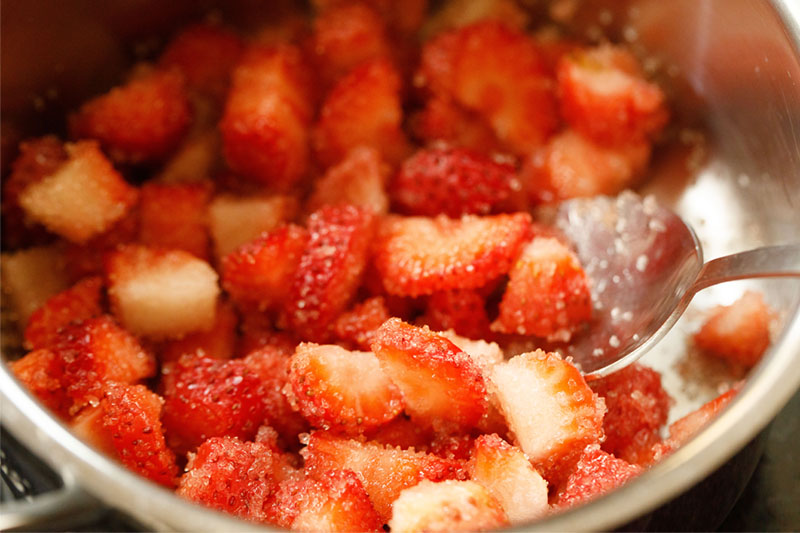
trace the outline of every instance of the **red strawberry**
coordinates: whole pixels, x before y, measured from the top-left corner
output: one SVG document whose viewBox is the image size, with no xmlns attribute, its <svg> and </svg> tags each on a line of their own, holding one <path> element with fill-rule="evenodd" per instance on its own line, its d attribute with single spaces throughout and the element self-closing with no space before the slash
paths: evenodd
<svg viewBox="0 0 800 533">
<path fill-rule="evenodd" d="M 284 225 L 245 244 L 225 257 L 222 262 L 222 286 L 235 302 L 248 306 L 254 306 L 263 310 L 281 305 L 288 293 L 291 280 L 308 241 L 308 232 L 303 228 L 292 224 Z"/>
<path fill-rule="evenodd" d="M 465 214 L 487 215 L 493 213 L 513 210 L 521 188 L 514 166 L 508 163 L 495 161 L 474 151 L 461 148 L 451 149 L 433 149 L 421 150 L 403 163 L 390 188 L 391 198 L 396 209 L 404 214 L 431 216 L 442 214 L 455 218 Z"/>
<path fill-rule="evenodd" d="M 415 296 L 447 290 L 477 288 L 507 272 L 528 235 L 531 219 L 527 213 L 480 217 L 468 215 L 456 220 L 441 216 L 434 218 L 388 216 L 382 220 L 375 246 L 375 263 L 386 289 L 390 294 Z"/>
<path fill-rule="evenodd" d="M 72 287 L 51 297 L 29 317 L 24 333 L 26 349 L 51 348 L 56 341 L 60 330 L 71 323 L 98 316 L 103 313 L 103 280 L 99 277 L 91 277 L 81 281 Z"/>
<path fill-rule="evenodd" d="M 143 386 L 109 383 L 99 404 L 82 411 L 72 424 L 73 429 L 80 435 L 96 446 L 116 457 L 129 469 L 155 482 L 170 488 L 175 487 L 178 471 L 173 452 L 167 448 L 160 420 L 163 399 Z"/>
<path fill-rule="evenodd" d="M 417 451 L 426 451 L 429 447 L 433 438 L 433 433 L 431 429 L 420 426 L 412 421 L 406 415 L 402 415 L 384 425 L 369 433 L 368 438 L 370 441 L 390 447 L 404 449 L 413 449 Z"/>
<path fill-rule="evenodd" d="M 210 330 L 191 333 L 180 339 L 167 341 L 161 345 L 159 359 L 162 364 L 178 360 L 182 355 L 193 355 L 199 357 L 209 357 L 215 359 L 231 359 L 234 355 L 237 336 L 238 317 L 231 303 L 220 301 L 217 306 L 213 325 Z"/>
<path fill-rule="evenodd" d="M 598 444 L 593 444 L 586 448 L 577 464 L 570 474 L 565 484 L 558 492 L 556 498 L 556 506 L 561 507 L 570 507 L 601 495 L 625 483 L 640 473 L 643 469 L 637 465 L 632 465 L 601 450 Z"/>
<path fill-rule="evenodd" d="M 355 435 L 363 434 L 390 421 L 403 411 L 402 397 L 399 390 L 384 373 L 378 360 L 372 352 L 352 352 L 335 345 L 319 345 L 311 343 L 304 343 L 299 345 L 290 362 L 290 386 L 287 390 L 290 400 L 313 427 L 329 429 L 334 432 Z"/>
<path fill-rule="evenodd" d="M 323 176 L 315 181 L 313 191 L 306 205 L 306 210 L 312 212 L 326 205 L 337 205 L 348 204 L 370 210 L 375 214 L 381 215 L 387 212 L 389 202 L 385 187 L 390 169 L 383 161 L 379 152 L 373 148 L 365 147 L 359 147 L 351 150 L 341 162 L 329 168 Z"/>
<path fill-rule="evenodd" d="M 410 147 L 402 129 L 401 82 L 399 75 L 390 62 L 384 59 L 377 59 L 358 66 L 338 82 L 328 94 L 322 106 L 314 134 L 314 144 L 318 160 L 325 166 L 333 165 L 343 159 L 352 149 L 362 145 L 377 149 L 388 163 L 397 164 L 408 154 Z"/>
<path fill-rule="evenodd" d="M 347 307 L 353 298 L 360 283 L 367 260 L 368 249 L 373 237 L 375 223 L 374 216 L 369 212 L 349 205 L 324 207 L 310 216 L 307 225 L 310 237 L 291 282 L 288 297 L 285 301 L 284 310 L 289 328 L 301 337 L 312 341 L 324 339 L 329 336 L 329 328 L 333 322 Z"/>
<path fill-rule="evenodd" d="M 501 300 L 499 317 L 492 325 L 492 329 L 500 332 L 545 337 L 550 340 L 567 341 L 591 317 L 592 305 L 588 279 L 575 254 L 555 238 L 537 237 L 522 250 L 509 274 L 509 282 Z"/>
<path fill-rule="evenodd" d="M 443 141 L 451 145 L 487 153 L 504 151 L 504 147 L 487 121 L 483 116 L 463 108 L 448 97 L 440 95 L 434 95 L 427 100 L 423 109 L 410 117 L 410 126 L 413 134 L 427 144 Z"/>
<path fill-rule="evenodd" d="M 64 362 L 55 353 L 48 349 L 38 349 L 28 353 L 20 359 L 9 363 L 10 368 L 15 377 L 25 386 L 27 390 L 49 409 L 64 419 L 68 419 L 73 402 L 68 395 L 64 385 Z"/>
<path fill-rule="evenodd" d="M 707 354 L 749 367 L 757 365 L 770 343 L 770 324 L 773 312 L 764 302 L 762 295 L 748 290 L 730 306 L 723 306 L 713 309 L 698 332 L 694 336 L 694 343 Z"/>
<path fill-rule="evenodd" d="M 136 163 L 162 159 L 176 147 L 186 133 L 192 117 L 192 111 L 186 92 L 182 74 L 175 71 L 149 70 L 120 86 L 83 104 L 79 111 L 70 117 L 69 125 L 72 136 L 78 138 L 89 138 L 98 140 L 115 161 Z"/>
<path fill-rule="evenodd" d="M 104 260 L 107 255 L 121 245 L 137 241 L 139 232 L 139 213 L 138 206 L 133 206 L 124 217 L 115 223 L 106 231 L 92 238 L 84 244 L 67 243 L 63 248 L 65 267 L 69 278 L 76 282 L 85 277 L 100 275 L 104 275 Z"/>
<path fill-rule="evenodd" d="M 403 489 L 410 487 L 425 479 L 436 481 L 448 479 L 464 479 L 465 473 L 460 462 L 440 458 L 430 454 L 388 447 L 375 443 L 337 437 L 325 432 L 315 431 L 309 436 L 306 447 L 301 452 L 305 460 L 305 473 L 314 479 L 330 469 L 348 469 L 354 471 L 362 482 L 382 522 L 386 522 L 391 515 L 391 505 Z"/>
<path fill-rule="evenodd" d="M 142 187 L 139 207 L 140 215 L 140 242 L 149 246 L 184 250 L 206 261 L 209 257 L 208 206 L 210 195 L 210 188 L 204 184 L 187 184 L 165 185 L 157 183 L 147 183 Z"/>
<path fill-rule="evenodd" d="M 417 321 L 428 326 L 435 331 L 453 330 L 457 334 L 473 339 L 488 339 L 492 334 L 489 329 L 490 324 L 486 308 L 486 299 L 478 291 L 470 289 L 458 289 L 449 291 L 442 291 L 432 294 L 427 300 L 425 312 Z"/>
<path fill-rule="evenodd" d="M 376 296 L 359 303 L 350 310 L 341 314 L 334 324 L 333 329 L 337 339 L 353 345 L 361 350 L 370 350 L 375 331 L 387 320 L 391 317 L 382 296 Z"/>
<path fill-rule="evenodd" d="M 242 357 L 260 348 L 267 347 L 278 349 L 285 354 L 287 358 L 293 353 L 299 341 L 287 332 L 275 329 L 272 319 L 269 315 L 260 313 L 246 312 L 241 317 L 240 331 L 241 335 L 237 342 L 236 355 Z"/>
<path fill-rule="evenodd" d="M 658 134 L 668 120 L 664 94 L 658 86 L 645 80 L 635 57 L 627 50 L 618 46 L 602 45 L 594 48 L 577 50 L 563 56 L 558 63 L 557 72 L 562 114 L 569 124 L 596 141 L 608 144 L 628 143 L 645 140 Z"/>
<path fill-rule="evenodd" d="M 487 411 L 487 392 L 480 369 L 467 354 L 446 338 L 432 332 L 427 328 L 417 328 L 394 318 L 386 322 L 376 333 L 372 348 L 387 375 L 401 390 L 406 406 L 406 412 L 417 422 L 425 426 L 443 430 L 454 429 L 467 430 L 475 426 Z"/>
<path fill-rule="evenodd" d="M 364 3 L 375 9 L 382 17 L 391 29 L 402 36 L 412 35 L 419 30 L 424 20 L 428 7 L 428 0 L 408 0 L 399 5 L 395 0 L 365 0 Z M 312 0 L 312 4 L 317 10 L 323 12 L 334 7 L 349 4 L 353 0 Z"/>
<path fill-rule="evenodd" d="M 718 416 L 722 411 L 736 396 L 743 386 L 742 381 L 733 385 L 732 388 L 703 405 L 699 408 L 676 421 L 669 426 L 669 438 L 666 443 L 671 449 L 675 449 L 688 441 L 705 426 Z"/>
</svg>

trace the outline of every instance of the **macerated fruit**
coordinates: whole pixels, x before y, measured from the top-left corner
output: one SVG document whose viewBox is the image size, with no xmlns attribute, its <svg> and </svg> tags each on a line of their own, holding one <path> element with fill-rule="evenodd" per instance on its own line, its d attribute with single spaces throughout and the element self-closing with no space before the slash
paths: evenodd
<svg viewBox="0 0 800 533">
<path fill-rule="evenodd" d="M 495 152 L 504 152 L 503 147 L 489 124 L 483 117 L 460 106 L 448 97 L 439 95 L 428 98 L 423 109 L 411 115 L 410 120 L 410 127 L 413 135 L 429 146 L 433 146 L 442 142 L 457 147 L 461 147 L 489 154 Z"/>
<path fill-rule="evenodd" d="M 162 365 L 169 362 L 178 360 L 182 355 L 193 355 L 199 357 L 209 357 L 215 359 L 229 359 L 234 356 L 238 334 L 237 328 L 239 320 L 236 312 L 231 304 L 226 301 L 220 301 L 217 305 L 213 326 L 208 330 L 190 333 L 179 339 L 168 340 L 162 343 L 159 350 L 159 360 Z"/>
<path fill-rule="evenodd" d="M 394 0 L 365 0 L 364 3 L 375 9 L 386 22 L 389 28 L 401 36 L 409 36 L 418 31 L 427 12 L 428 4 L 427 0 L 407 0 L 399 4 Z M 334 7 L 349 4 L 352 0 L 312 0 L 311 4 L 319 11 L 323 12 Z"/>
<path fill-rule="evenodd" d="M 480 369 L 467 354 L 446 338 L 430 331 L 427 327 L 419 328 L 405 323 L 393 317 L 377 330 L 372 348 L 386 374 L 401 390 L 406 406 L 406 411 L 414 421 L 422 425 L 443 430 L 453 429 L 470 430 L 487 412 L 487 391 Z"/>
<path fill-rule="evenodd" d="M 389 166 L 384 162 L 379 152 L 373 148 L 360 146 L 350 151 L 341 162 L 328 168 L 325 174 L 315 181 L 313 191 L 306 204 L 306 211 L 313 212 L 326 205 L 340 205 L 347 204 L 370 210 L 377 215 L 382 215 L 387 212 L 389 202 L 385 187 L 390 170 Z"/>
<path fill-rule="evenodd" d="M 463 27 L 481 21 L 489 20 L 500 21 L 510 27 L 524 31 L 530 19 L 530 14 L 515 0 L 450 0 L 426 22 L 425 31 L 430 35 L 434 35 L 443 31 Z"/>
<path fill-rule="evenodd" d="M 213 325 L 219 290 L 216 273 L 209 264 L 184 251 L 156 249 L 138 245 L 127 245 L 118 249 L 108 257 L 105 265 L 109 296 L 114 314 L 125 327 L 136 334 L 158 339 L 180 337 L 191 332 L 210 329 Z"/>
<path fill-rule="evenodd" d="M 603 436 L 602 424 L 605 407 L 602 399 L 593 393 L 575 366 L 558 355 L 538 350 L 516 356 L 506 362 L 493 366 L 491 374 L 491 386 L 498 399 L 499 405 L 520 447 L 548 481 L 558 477 L 560 468 L 577 458 L 587 445 L 600 442 Z"/>
<path fill-rule="evenodd" d="M 440 214 L 455 218 L 465 214 L 485 215 L 513 210 L 521 188 L 514 166 L 506 162 L 499 162 L 477 152 L 461 148 L 432 149 L 419 151 L 403 163 L 390 188 L 393 205 L 399 212 L 410 215 L 434 216 Z"/>
<path fill-rule="evenodd" d="M 388 422 L 400 414 L 404 405 L 400 390 L 390 380 L 381 368 L 379 361 L 372 352 L 349 351 L 336 345 L 319 345 L 311 343 L 302 343 L 297 348 L 289 363 L 290 387 L 288 391 L 290 400 L 313 427 L 329 429 L 334 432 L 355 435 L 363 434 Z"/>
<path fill-rule="evenodd" d="M 426 302 L 425 311 L 418 321 L 436 331 L 453 330 L 455 333 L 477 339 L 491 338 L 490 322 L 486 308 L 486 299 L 479 291 L 471 289 L 456 289 L 449 291 L 442 291 L 436 292 L 429 296 Z"/>
<path fill-rule="evenodd" d="M 480 287 L 508 272 L 529 232 L 531 219 L 527 213 L 516 213 L 481 217 L 468 215 L 456 220 L 441 216 L 434 218 L 388 216 L 381 220 L 374 252 L 374 261 L 385 288 L 391 294 L 406 296 L 415 296 L 453 289 L 467 289 Z"/>
<path fill-rule="evenodd" d="M 532 466 L 522 450 L 508 443 L 495 434 L 490 435 L 482 435 L 476 439 L 469 466 L 471 479 L 483 485 L 499 503 L 505 512 L 511 524 L 519 524 L 532 521 L 549 512 L 548 499 L 548 484 Z"/>
<path fill-rule="evenodd" d="M 122 178 L 93 141 L 82 141 L 65 146 L 68 156 L 67 160 L 52 173 L 24 188 L 19 194 L 19 203 L 27 216 L 43 225 L 51 231 L 73 242 L 82 243 L 105 231 L 124 216 L 137 200 L 139 192 Z"/>
<path fill-rule="evenodd" d="M 772 317 L 772 312 L 759 293 L 748 291 L 729 306 L 721 306 L 712 310 L 699 331 L 694 336 L 694 343 L 707 354 L 749 367 L 753 366 L 759 362 L 770 343 L 770 324 Z"/>
<path fill-rule="evenodd" d="M 621 485 L 642 472 L 642 468 L 637 465 L 632 465 L 601 450 L 597 443 L 587 447 L 583 452 L 574 469 L 570 472 L 566 482 L 556 495 L 556 507 L 567 507 L 579 504 L 603 494 Z"/>
<path fill-rule="evenodd" d="M 205 184 L 180 184 L 170 185 L 154 183 L 148 183 L 142 186 L 139 207 L 139 238 L 141 243 L 148 246 L 184 250 L 201 259 L 207 260 L 209 256 L 209 236 L 207 220 L 208 206 L 210 195 L 210 188 Z"/>
<path fill-rule="evenodd" d="M 182 74 L 172 70 L 148 70 L 125 84 L 114 88 L 109 92 L 86 102 L 77 113 L 70 116 L 69 125 L 72 136 L 79 139 L 86 138 L 98 140 L 115 161 L 137 163 L 158 160 L 168 155 L 179 143 L 190 125 L 192 113 Z"/>
<path fill-rule="evenodd" d="M 361 350 L 371 350 L 371 343 L 374 338 L 376 330 L 387 320 L 391 317 L 383 297 L 377 296 L 368 299 L 356 305 L 348 311 L 342 313 L 333 325 L 334 334 L 339 341 L 351 344 Z"/>
<path fill-rule="evenodd" d="M 26 324 L 31 314 L 39 308 L 52 296 L 68 288 L 69 283 L 64 271 L 64 259 L 60 250 L 55 247 L 32 247 L 32 248 L 2 254 L 2 290 L 9 299 L 10 306 L 20 324 Z"/>
<path fill-rule="evenodd" d="M 491 325 L 494 331 L 543 337 L 549 340 L 568 341 L 592 316 L 592 303 L 588 279 L 576 255 L 555 238 L 535 237 L 522 251 L 509 272 L 509 281 L 500 304 L 498 319 Z"/>
<path fill-rule="evenodd" d="M 402 491 L 392 507 L 392 517 L 388 524 L 392 531 L 421 532 L 480 531 L 501 528 L 508 525 L 508 519 L 500 505 L 483 486 L 473 481 L 446 480 L 438 483 L 425 480 L 418 484 Z"/>
<path fill-rule="evenodd" d="M 669 427 L 669 437 L 667 440 L 667 444 L 671 449 L 675 449 L 689 440 L 704 427 L 720 414 L 736 396 L 743 386 L 742 381 L 733 385 L 730 389 L 673 423 Z"/>
</svg>

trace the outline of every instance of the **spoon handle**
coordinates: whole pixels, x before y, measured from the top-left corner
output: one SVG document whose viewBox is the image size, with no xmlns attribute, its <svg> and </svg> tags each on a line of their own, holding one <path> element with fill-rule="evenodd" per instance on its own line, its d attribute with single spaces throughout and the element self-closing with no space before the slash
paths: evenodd
<svg viewBox="0 0 800 533">
<path fill-rule="evenodd" d="M 692 292 L 696 292 L 710 286 L 723 282 L 749 278 L 770 277 L 800 277 L 800 243 L 763 247 L 717 258 L 704 264 L 692 288 Z"/>
</svg>

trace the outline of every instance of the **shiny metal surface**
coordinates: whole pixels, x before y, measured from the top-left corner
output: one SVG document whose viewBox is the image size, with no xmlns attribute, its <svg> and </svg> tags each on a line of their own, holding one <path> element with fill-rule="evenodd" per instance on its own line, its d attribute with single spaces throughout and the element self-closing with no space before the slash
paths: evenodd
<svg viewBox="0 0 800 533">
<path fill-rule="evenodd" d="M 579 2 L 574 21 L 591 37 L 607 31 L 649 55 L 648 62 L 670 88 L 678 119 L 686 118 L 691 126 L 675 134 L 687 147 L 657 159 L 653 178 L 642 191 L 655 194 L 694 226 L 709 259 L 755 247 L 797 241 L 800 230 L 800 9 L 796 0 L 600 0 Z M 19 126 L 14 119 L 25 119 L 24 125 L 51 127 L 56 111 L 105 84 L 117 74 L 127 49 L 123 44 L 141 35 L 142 28 L 158 31 L 177 25 L 180 16 L 205 11 L 209 2 L 161 2 L 126 0 L 104 4 L 82 0 L 66 3 L 31 0 L 2 2 L 2 93 L 3 131 Z M 700 482 L 753 440 L 800 385 L 800 287 L 757 282 L 783 318 L 772 348 L 729 408 L 693 440 L 633 482 L 589 504 L 532 525 L 525 529 L 545 531 L 609 530 L 642 517 Z M 145 526 L 157 530 L 238 531 L 256 527 L 187 503 L 167 491 L 131 473 L 84 444 L 37 404 L 0 364 L 2 422 L 31 449 L 105 503 L 136 517 Z M 692 309 L 644 360 L 665 373 L 665 381 L 676 395 L 686 386 L 686 376 L 675 372 L 692 320 Z M 693 304 L 699 308 L 716 303 L 728 303 L 741 292 L 742 285 L 723 284 L 700 293 Z M 673 411 L 676 418 L 707 399 L 710 391 L 689 390 Z M 707 131 L 702 150 L 689 150 L 698 130 Z M 225 12 L 237 3 L 220 3 Z"/>
</svg>

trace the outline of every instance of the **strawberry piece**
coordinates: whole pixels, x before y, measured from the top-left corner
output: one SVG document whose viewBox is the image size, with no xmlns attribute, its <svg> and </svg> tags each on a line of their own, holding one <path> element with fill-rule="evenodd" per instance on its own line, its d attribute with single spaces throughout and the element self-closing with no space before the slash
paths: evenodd
<svg viewBox="0 0 800 533">
<path fill-rule="evenodd" d="M 592 390 L 604 399 L 607 409 L 603 424 L 606 439 L 601 446 L 603 450 L 629 462 L 638 463 L 630 458 L 636 455 L 644 442 L 654 442 L 659 439 L 649 439 L 644 435 L 648 433 L 657 437 L 661 427 L 667 422 L 671 399 L 662 386 L 660 373 L 636 362 L 620 370 L 600 379 L 589 382 Z"/>
<path fill-rule="evenodd" d="M 316 431 L 309 436 L 307 445 L 300 453 L 305 458 L 305 471 L 308 476 L 315 478 L 330 470 L 337 469 L 350 469 L 357 474 L 382 522 L 386 522 L 391 515 L 392 503 L 403 489 L 415 485 L 424 479 L 439 481 L 447 479 L 464 479 L 465 473 L 461 462 L 448 460 L 425 453 L 388 447 L 375 443 L 337 437 L 326 432 Z"/>
<path fill-rule="evenodd" d="M 645 80 L 635 57 L 627 50 L 618 46 L 602 45 L 598 47 L 574 51 L 562 57 L 558 64 L 557 73 L 562 115 L 570 125 L 597 142 L 614 144 L 641 141 L 656 136 L 667 122 L 668 118 L 664 94 L 658 86 Z"/>
<path fill-rule="evenodd" d="M 58 338 L 59 331 L 64 327 L 74 322 L 96 317 L 103 313 L 102 299 L 103 295 L 103 280 L 99 277 L 93 277 L 84 279 L 68 289 L 51 297 L 38 309 L 30 317 L 24 332 L 25 346 L 29 350 L 52 347 Z"/>
<path fill-rule="evenodd" d="M 433 438 L 428 449 L 429 452 L 442 458 L 463 461 L 469 461 L 474 445 L 475 437 L 469 434 L 439 434 Z"/>
<path fill-rule="evenodd" d="M 51 297 L 69 287 L 69 281 L 65 273 L 64 257 L 60 249 L 55 246 L 38 246 L 22 250 L 7 253 L 3 252 L 0 258 L 0 268 L 2 272 L 2 291 L 8 299 L 9 308 L 13 311 L 20 324 L 26 324 L 31 314 L 39 308 Z"/>
<path fill-rule="evenodd" d="M 119 248 L 107 257 L 105 266 L 109 297 L 113 312 L 127 329 L 136 334 L 156 339 L 169 338 L 179 338 L 188 333 L 200 330 L 207 330 L 213 327 L 219 291 L 216 273 L 208 263 L 184 251 L 157 249 L 139 245 L 127 245 Z"/>
<path fill-rule="evenodd" d="M 316 67 L 325 86 L 329 86 L 355 67 L 367 61 L 380 58 L 391 58 L 392 50 L 383 20 L 369 5 L 361 3 L 345 3 L 324 10 L 314 19 L 313 32 L 309 46 L 313 54 Z"/>
<path fill-rule="evenodd" d="M 559 471 L 576 458 L 587 445 L 600 442 L 603 436 L 602 424 L 605 407 L 602 399 L 593 393 L 576 367 L 556 354 L 538 350 L 517 356 L 492 368 L 491 383 L 501 409 L 520 447 L 543 476 L 551 482 L 563 473 Z"/>
<path fill-rule="evenodd" d="M 418 321 L 436 331 L 452 330 L 457 334 L 475 338 L 485 339 L 491 336 L 489 319 L 486 309 L 486 300 L 478 291 L 469 289 L 436 292 L 428 298 L 425 311 Z"/>
<path fill-rule="evenodd" d="M 504 148 L 487 121 L 481 115 L 463 108 L 449 98 L 441 95 L 435 95 L 426 100 L 424 108 L 411 116 L 410 121 L 411 130 L 415 136 L 429 145 L 442 141 L 450 145 L 478 151 L 483 153 L 502 152 Z"/>
<path fill-rule="evenodd" d="M 773 313 L 764 301 L 761 294 L 747 290 L 742 296 L 729 306 L 721 306 L 712 310 L 699 330 L 694 336 L 694 343 L 707 354 L 748 367 L 756 366 L 770 344 L 770 324 Z"/>
<path fill-rule="evenodd" d="M 173 452 L 167 448 L 160 419 L 163 399 L 142 385 L 128 385 L 109 383 L 99 405 L 87 408 L 73 422 L 72 427 L 78 434 L 102 450 L 106 451 L 118 459 L 129 469 L 155 482 L 170 488 L 175 487 L 178 470 Z"/>
<path fill-rule="evenodd" d="M 68 121 L 72 137 L 96 139 L 116 162 L 138 163 L 160 160 L 169 154 L 179 143 L 188 129 L 192 116 L 192 111 L 186 92 L 183 75 L 175 71 L 152 70 L 143 73 L 125 84 L 114 88 L 109 92 L 86 102 Z"/>
<path fill-rule="evenodd" d="M 11 165 L 12 171 L 2 184 L 2 231 L 4 246 L 11 249 L 35 242 L 45 241 L 46 235 L 43 227 L 25 218 L 24 212 L 19 204 L 19 197 L 25 188 L 56 172 L 68 157 L 62 142 L 53 135 L 24 141 L 19 144 L 19 154 Z"/>
<path fill-rule="evenodd" d="M 310 74 L 299 50 L 288 45 L 272 48 L 255 46 L 247 50 L 233 73 L 232 86 L 227 99 L 223 117 L 219 127 L 222 135 L 224 156 L 232 170 L 258 183 L 280 189 L 289 189 L 306 173 L 308 161 L 308 132 L 312 111 Z"/>
<path fill-rule="evenodd" d="M 531 218 L 526 212 L 482 217 L 468 215 L 456 220 L 441 216 L 434 218 L 388 216 L 382 220 L 375 245 L 375 263 L 387 291 L 392 295 L 415 296 L 453 289 L 467 289 L 480 287 L 507 272 L 529 233 Z"/>
<path fill-rule="evenodd" d="M 217 437 L 206 440 L 190 458 L 185 473 L 180 479 L 176 494 L 186 499 L 197 502 L 209 507 L 251 520 L 264 522 L 268 520 L 271 508 L 280 483 L 292 475 L 293 470 L 285 457 L 275 452 L 269 445 L 256 442 L 243 442 L 233 437 Z"/>
<path fill-rule="evenodd" d="M 298 531 L 382 531 L 382 524 L 358 476 L 350 470 L 332 470 L 312 479 L 289 479 L 281 485 L 275 499 L 274 506 L 276 517 L 272 520 L 276 525 Z"/>
<path fill-rule="evenodd" d="M 461 531 L 481 531 L 498 529 L 509 525 L 508 519 L 496 499 L 492 497 L 484 487 L 472 481 L 447 480 L 436 483 L 427 480 L 402 491 L 392 506 L 392 517 L 388 524 L 392 531 L 417 531 L 438 532 Z"/>
<path fill-rule="evenodd" d="M 482 435 L 475 440 L 474 448 L 469 466 L 471 479 L 483 485 L 494 498 L 498 501 L 508 517 L 511 524 L 519 524 L 531 521 L 549 512 L 547 483 L 531 465 L 524 453 L 518 448 L 509 444 L 495 434 Z"/>
<path fill-rule="evenodd" d="M 147 183 L 141 189 L 141 196 L 139 205 L 140 217 L 139 241 L 148 246 L 184 250 L 204 260 L 209 259 L 209 236 L 207 224 L 207 212 L 210 195 L 209 187 L 204 184 L 186 184 L 166 185 L 155 183 Z"/>
<path fill-rule="evenodd" d="M 258 428 L 265 420 L 266 411 L 263 399 L 265 395 L 265 385 L 257 374 L 242 359 L 222 360 L 185 356 L 164 368 L 161 385 L 165 402 L 162 420 L 167 432 L 167 440 L 171 448 L 181 455 L 194 449 L 210 437 L 232 436 L 247 439 L 253 438 Z"/>
<path fill-rule="evenodd" d="M 63 248 L 65 268 L 68 278 L 74 282 L 86 277 L 104 275 L 104 264 L 106 256 L 120 246 L 137 241 L 139 233 L 139 214 L 138 205 L 132 207 L 124 217 L 115 223 L 106 231 L 92 238 L 83 244 L 67 243 Z"/>
<path fill-rule="evenodd" d="M 64 387 L 64 361 L 57 356 L 54 352 L 48 349 L 38 349 L 28 353 L 20 359 L 9 363 L 10 369 L 19 382 L 46 407 L 64 419 L 68 419 L 73 402 Z"/>
<path fill-rule="evenodd" d="M 303 338 L 314 341 L 328 338 L 330 324 L 347 308 L 360 284 L 374 232 L 375 217 L 369 212 L 352 205 L 324 207 L 310 216 L 307 225 L 310 236 L 292 280 L 288 297 L 284 302 L 284 312 L 289 328 Z"/>
<path fill-rule="evenodd" d="M 362 145 L 376 149 L 388 163 L 396 165 L 409 153 L 410 147 L 402 129 L 401 82 L 398 72 L 388 60 L 376 59 L 358 66 L 340 80 L 329 92 L 322 106 L 314 132 L 314 145 L 317 159 L 326 167 L 341 161 L 352 149 Z"/>
<path fill-rule="evenodd" d="M 368 299 L 356 305 L 349 311 L 342 313 L 332 326 L 337 340 L 356 346 L 359 350 L 371 351 L 371 343 L 374 338 L 376 330 L 391 316 L 387 308 L 383 297 L 377 296 Z"/>
<path fill-rule="evenodd" d="M 387 375 L 401 390 L 406 406 L 406 411 L 414 421 L 437 430 L 458 429 L 467 430 L 475 426 L 487 412 L 487 392 L 480 369 L 469 356 L 446 338 L 432 332 L 427 328 L 417 328 L 394 318 L 389 320 L 377 330 L 372 348 Z"/>
<path fill-rule="evenodd" d="M 234 33 L 224 28 L 208 24 L 196 24 L 186 27 L 168 43 L 160 59 L 160 65 L 167 68 L 176 68 L 184 75 L 188 87 L 221 100 L 227 91 L 230 79 L 232 65 L 235 65 L 243 51 L 244 46 L 241 39 Z"/>
<path fill-rule="evenodd" d="M 25 187 L 20 193 L 18 201 L 27 216 L 43 225 L 49 230 L 69 240 L 80 244 L 105 231 L 124 216 L 137 201 L 138 191 L 127 183 L 113 167 L 94 141 L 83 141 L 64 146 L 69 158 L 51 174 Z"/>
<path fill-rule="evenodd" d="M 591 318 L 592 305 L 588 279 L 575 254 L 555 238 L 536 237 L 521 252 L 509 274 L 509 281 L 499 308 L 499 316 L 492 326 L 493 331 L 543 337 L 549 340 L 567 341 Z"/>
<path fill-rule="evenodd" d="M 352 149 L 341 162 L 329 168 L 323 176 L 315 181 L 313 191 L 306 205 L 306 210 L 312 212 L 326 205 L 337 205 L 348 204 L 370 210 L 375 214 L 382 215 L 387 212 L 389 202 L 385 187 L 390 169 L 383 161 L 379 152 L 373 148 L 363 147 Z"/>
<path fill-rule="evenodd" d="M 365 4 L 375 9 L 386 22 L 392 31 L 402 36 L 408 36 L 417 32 L 422 24 L 428 8 L 427 0 L 408 0 L 400 4 L 393 0 L 364 0 Z M 312 5 L 319 11 L 324 12 L 335 7 L 349 4 L 353 0 L 313 0 Z"/>
<path fill-rule="evenodd" d="M 435 34 L 445 31 L 470 25 L 480 21 L 490 20 L 501 21 L 508 26 L 519 30 L 524 31 L 530 22 L 530 13 L 515 0 L 449 0 L 426 24 L 426 31 Z"/>
<path fill-rule="evenodd" d="M 487 215 L 493 213 L 513 210 L 515 200 L 521 188 L 514 166 L 508 163 L 495 161 L 477 152 L 461 148 L 421 150 L 403 163 L 391 186 L 390 192 L 393 204 L 399 212 L 410 215 L 434 216 L 440 214 L 455 218 L 465 214 Z"/>
<path fill-rule="evenodd" d="M 497 21 L 482 21 L 441 35 L 426 44 L 422 51 L 421 81 L 436 94 L 452 98 L 457 103 L 480 114 L 491 126 L 498 138 L 516 154 L 525 154 L 543 145 L 549 135 L 554 132 L 558 124 L 557 108 L 551 80 L 543 60 L 534 40 L 523 33 Z"/>
<path fill-rule="evenodd" d="M 279 350 L 285 354 L 287 358 L 293 353 L 298 342 L 291 334 L 275 329 L 272 319 L 269 315 L 260 313 L 246 312 L 241 317 L 240 331 L 241 335 L 237 342 L 236 355 L 242 357 L 254 351 L 264 347 L 271 347 Z"/>
<path fill-rule="evenodd" d="M 667 444 L 671 449 L 675 449 L 688 441 L 704 427 L 720 414 L 736 396 L 743 386 L 743 382 L 738 382 L 725 392 L 703 405 L 699 408 L 676 421 L 669 426 L 669 439 L 667 439 Z"/>
<path fill-rule="evenodd" d="M 214 359 L 230 359 L 234 355 L 237 337 L 238 316 L 231 304 L 221 300 L 217 306 L 213 325 L 209 330 L 190 333 L 180 339 L 166 341 L 160 346 L 159 361 L 163 364 L 178 360 L 182 355 L 191 355 L 202 358 L 207 357 Z"/>
<path fill-rule="evenodd" d="M 417 451 L 426 451 L 429 447 L 434 436 L 432 431 L 428 428 L 422 427 L 412 421 L 406 415 L 402 415 L 385 424 L 368 434 L 368 440 L 372 442 L 388 446 L 392 448 L 409 449 L 413 449 Z"/>
<path fill-rule="evenodd" d="M 591 196 L 600 194 L 614 195 L 626 188 L 634 186 L 647 166 L 650 157 L 651 147 L 647 141 L 640 141 L 614 146 L 604 146 L 595 143 L 575 130 L 567 129 L 552 138 L 543 149 L 533 152 L 524 162 L 519 175 L 527 189 L 531 201 L 535 203 L 552 203 L 569 198 Z"/>
<path fill-rule="evenodd" d="M 639 474 L 643 469 L 637 465 L 632 465 L 601 450 L 599 445 L 594 444 L 587 447 L 569 476 L 565 484 L 558 492 L 556 496 L 556 507 L 570 507 L 599 496 L 625 483 Z"/>
<path fill-rule="evenodd" d="M 262 235 L 254 240 L 241 246 L 235 251 L 224 257 L 222 264 L 222 285 L 234 302 L 247 306 L 253 306 L 263 310 L 281 305 L 288 295 L 290 284 L 309 239 L 307 231 L 303 228 L 289 223 Z"/>
<path fill-rule="evenodd" d="M 328 429 L 336 433 L 351 435 L 363 434 L 390 421 L 403 411 L 403 401 L 399 389 L 392 383 L 381 368 L 379 361 L 372 352 L 348 351 L 336 345 L 319 345 L 311 343 L 301 343 L 290 360 L 290 386 L 287 390 L 290 400 L 313 427 Z"/>
</svg>

